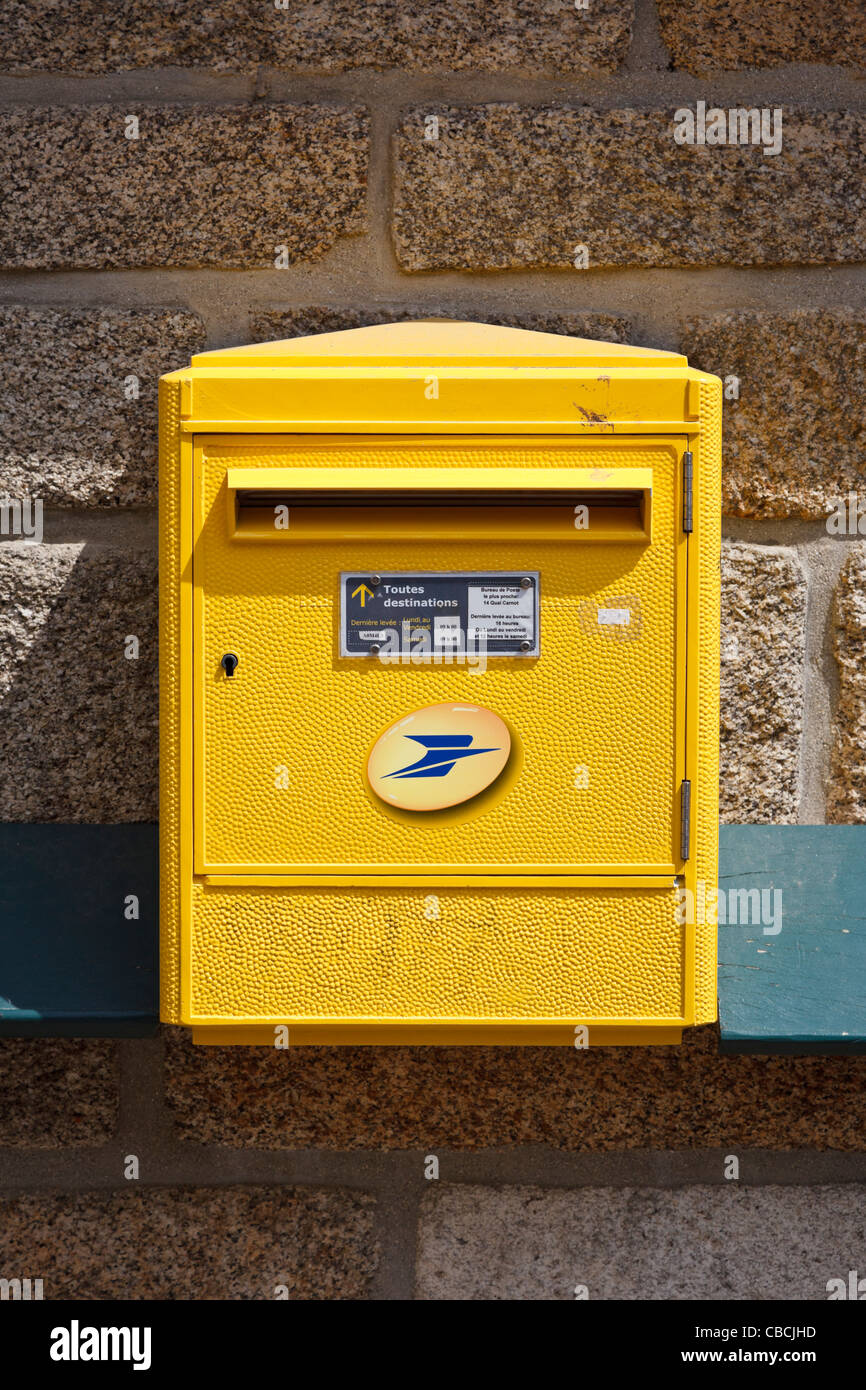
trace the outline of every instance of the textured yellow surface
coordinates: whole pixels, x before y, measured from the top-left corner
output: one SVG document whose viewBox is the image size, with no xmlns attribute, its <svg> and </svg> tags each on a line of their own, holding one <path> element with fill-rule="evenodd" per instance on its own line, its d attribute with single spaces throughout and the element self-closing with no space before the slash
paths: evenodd
<svg viewBox="0 0 866 1390">
<path fill-rule="evenodd" d="M 697 724 L 695 790 L 695 850 L 688 880 L 693 892 L 697 880 L 714 887 L 718 878 L 720 662 L 720 591 L 722 388 L 719 381 L 706 378 L 701 387 L 701 419 L 703 427 L 696 469 L 696 535 L 699 564 L 697 618 L 700 646 L 699 688 L 695 711 Z M 717 1016 L 717 931 L 713 925 L 696 923 L 695 964 L 695 1023 L 714 1021 Z"/>
<path fill-rule="evenodd" d="M 648 1014 L 682 1018 L 681 928 L 674 925 L 674 890 L 591 890 L 565 893 L 552 890 L 415 890 L 294 890 L 196 886 L 193 897 L 193 1014 L 198 1018 L 233 1018 L 267 1022 L 293 1018 L 464 1020 L 481 1019 L 641 1019 Z"/>
<path fill-rule="evenodd" d="M 174 1019 L 180 1015 L 180 894 L 181 890 L 180 845 L 181 822 L 179 797 L 184 770 L 181 765 L 180 714 L 179 689 L 181 660 L 180 647 L 180 579 L 179 383 L 163 379 L 159 386 L 160 433 L 159 438 L 160 484 L 159 496 L 160 636 L 160 977 L 161 1015 Z"/>
<path fill-rule="evenodd" d="M 674 872 L 679 838 L 677 717 L 676 612 L 676 483 L 680 443 L 574 441 L 562 446 L 479 444 L 457 439 L 449 444 L 337 445 L 325 453 L 294 445 L 278 453 L 206 443 L 197 470 L 203 522 L 195 559 L 195 583 L 202 594 L 198 649 L 199 871 L 328 871 L 343 866 L 535 866 L 567 872 L 595 866 Z M 228 466 L 271 468 L 298 465 L 360 466 L 519 467 L 529 478 L 533 469 L 562 467 L 647 468 L 653 472 L 653 544 L 586 545 L 573 527 L 560 539 L 509 539 L 416 543 L 395 540 L 244 544 L 232 539 L 226 518 Z M 490 658 L 483 673 L 466 666 L 395 666 L 338 657 L 339 570 L 357 571 L 541 571 L 541 657 L 529 660 Z M 506 796 L 448 819 L 395 817 L 371 794 L 363 773 L 370 747 L 386 725 L 417 707 L 444 701 L 482 704 L 506 720 L 521 751 L 522 771 Z M 597 609 L 628 603 L 634 615 L 627 642 L 597 621 Z M 227 682 L 218 663 L 227 650 L 239 656 L 237 674 Z"/>
<path fill-rule="evenodd" d="M 241 358 L 219 355 L 161 382 L 161 1012 L 165 1021 L 198 1023 L 197 1040 L 273 1041 L 270 1023 L 294 1023 L 293 1041 L 563 1042 L 572 1023 L 591 1023 L 590 1042 L 676 1041 L 678 1025 L 715 1018 L 715 929 L 707 924 L 676 926 L 671 866 L 690 889 L 717 874 L 720 382 L 687 368 L 680 357 L 630 349 L 629 366 L 618 368 L 604 346 L 575 345 L 573 368 L 533 367 L 533 346 L 521 334 L 514 371 L 482 360 L 509 352 L 501 331 L 479 346 L 457 324 L 430 337 L 415 324 L 409 337 L 346 342 L 346 368 L 333 341 L 316 367 L 317 348 Z M 363 790 L 363 763 L 376 736 L 395 715 L 383 671 L 336 659 L 335 571 L 367 565 L 366 541 L 295 546 L 295 581 L 274 587 L 284 551 L 248 540 L 231 543 L 217 475 L 242 461 L 285 465 L 287 451 L 265 432 L 321 432 L 308 463 L 383 467 L 383 445 L 373 436 L 362 450 L 346 441 L 354 430 L 406 430 L 409 420 L 418 436 L 503 429 L 523 434 L 521 466 L 529 469 L 576 458 L 551 438 L 567 432 L 593 455 L 654 471 L 653 555 L 633 537 L 617 547 L 604 540 L 586 559 L 542 534 L 449 542 L 434 567 L 541 569 L 542 655 L 539 662 L 497 662 L 484 678 L 452 669 L 408 671 L 406 707 L 468 697 L 504 714 L 515 737 L 518 773 L 502 799 L 431 814 L 430 837 Z M 282 866 L 330 843 L 348 881 L 319 887 L 285 882 L 205 883 L 194 870 L 193 771 L 207 790 L 216 850 L 235 855 L 278 851 Z M 219 704 L 217 660 L 236 635 L 275 655 L 262 724 L 249 660 L 239 668 L 233 705 Z M 523 871 L 554 857 L 564 873 L 598 862 L 658 873 L 658 887 L 587 882 L 544 886 Z M 248 818 L 244 782 L 292 758 L 305 793 L 276 816 L 265 788 L 254 789 Z M 686 436 L 695 456 L 695 531 L 686 548 L 680 528 L 679 452 Z M 193 512 L 203 501 L 210 510 L 196 559 L 216 558 L 206 607 L 193 601 Z M 504 441 L 464 442 L 444 468 L 508 463 Z M 678 864 L 679 780 L 692 779 L 692 856 Z M 193 656 L 213 738 L 216 777 L 202 777 L 205 725 L 193 715 Z M 233 447 L 210 443 L 203 495 L 193 485 L 193 442 L 227 429 L 235 430 Z M 389 538 L 379 564 L 390 569 L 426 569 L 417 544 Z M 598 630 L 591 611 L 601 604 L 632 609 L 632 636 Z M 673 715 L 675 628 L 680 651 L 688 650 L 687 714 Z M 347 870 L 347 819 L 357 860 L 377 867 L 367 887 Z M 298 625 L 313 650 L 313 678 L 284 635 Z M 480 857 L 514 882 L 471 882 Z M 334 721 L 353 706 L 357 725 L 339 724 L 340 743 L 326 753 Z M 431 402 L 423 389 L 440 353 L 440 394 Z M 572 782 L 582 764 L 591 775 L 584 803 Z M 448 847 L 455 874 L 447 883 L 435 876 L 448 867 L 434 846 Z M 387 878 L 406 843 L 412 846 L 403 875 Z M 386 350 L 395 366 L 364 366 Z M 683 603 L 687 548 L 690 604 Z M 239 768 L 241 796 L 227 788 Z M 674 539 L 681 587 L 675 599 Z M 592 791 L 593 757 L 601 786 Z"/>
</svg>

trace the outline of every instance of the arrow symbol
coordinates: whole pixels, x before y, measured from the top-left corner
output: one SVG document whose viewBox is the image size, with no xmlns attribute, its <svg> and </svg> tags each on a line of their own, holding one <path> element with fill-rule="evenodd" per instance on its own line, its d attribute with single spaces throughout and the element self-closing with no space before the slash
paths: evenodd
<svg viewBox="0 0 866 1390">
<path fill-rule="evenodd" d="M 364 608 L 367 598 L 373 599 L 374 595 L 373 592 L 366 584 L 362 583 L 352 592 L 352 597 L 360 596 L 361 607 Z"/>
</svg>

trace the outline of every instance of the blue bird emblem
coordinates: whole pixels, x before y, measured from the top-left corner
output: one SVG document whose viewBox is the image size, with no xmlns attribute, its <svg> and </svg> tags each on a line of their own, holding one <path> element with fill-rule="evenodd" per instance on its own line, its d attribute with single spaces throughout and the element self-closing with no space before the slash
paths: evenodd
<svg viewBox="0 0 866 1390">
<path fill-rule="evenodd" d="M 452 770 L 458 760 L 481 754 L 500 750 L 493 748 L 471 748 L 473 734 L 465 735 L 403 735 L 418 743 L 426 750 L 422 757 L 415 762 L 393 772 L 385 774 L 385 777 L 396 778 L 444 777 Z"/>
</svg>

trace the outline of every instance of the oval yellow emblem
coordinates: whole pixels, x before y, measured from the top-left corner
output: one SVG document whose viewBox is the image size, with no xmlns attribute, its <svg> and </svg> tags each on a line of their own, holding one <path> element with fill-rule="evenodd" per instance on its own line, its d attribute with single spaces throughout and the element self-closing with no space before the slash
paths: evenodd
<svg viewBox="0 0 866 1390">
<path fill-rule="evenodd" d="M 366 772 L 370 786 L 381 799 L 394 806 L 417 811 L 435 810 L 454 806 L 470 799 L 491 785 L 505 768 L 511 749 L 511 738 L 507 727 L 500 717 L 484 707 L 465 704 L 442 703 L 424 707 L 398 720 L 381 734 L 369 755 Z"/>
</svg>

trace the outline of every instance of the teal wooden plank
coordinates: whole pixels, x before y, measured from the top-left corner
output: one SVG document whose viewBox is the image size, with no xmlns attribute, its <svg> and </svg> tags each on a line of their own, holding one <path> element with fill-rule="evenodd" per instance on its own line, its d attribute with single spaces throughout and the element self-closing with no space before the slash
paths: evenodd
<svg viewBox="0 0 866 1390">
<path fill-rule="evenodd" d="M 723 1052 L 791 1053 L 866 1053 L 866 826 L 720 826 L 719 1008 Z M 780 923 L 773 908 L 781 906 Z"/>
<path fill-rule="evenodd" d="M 155 825 L 115 825 L 11 824 L 0 824 L 0 1036 L 140 1036 L 155 1033 L 158 1019 L 158 914 L 157 831 Z M 138 900 L 138 917 L 130 920 L 126 915 L 130 894 Z"/>
<path fill-rule="evenodd" d="M 720 849 L 719 996 L 723 1052 L 866 1052 L 866 826 L 721 826 Z M 157 848 L 155 826 L 0 825 L 0 1036 L 56 1033 L 117 1036 L 153 1033 L 157 1017 Z M 121 904 L 129 892 L 140 897 L 140 920 L 125 922 Z M 775 893 L 781 893 L 781 922 L 777 918 Z"/>
</svg>

